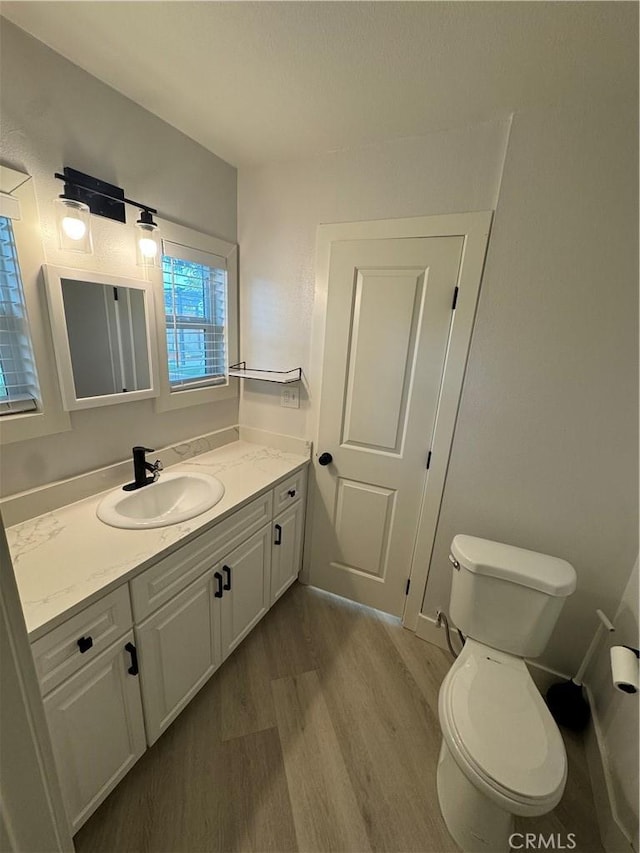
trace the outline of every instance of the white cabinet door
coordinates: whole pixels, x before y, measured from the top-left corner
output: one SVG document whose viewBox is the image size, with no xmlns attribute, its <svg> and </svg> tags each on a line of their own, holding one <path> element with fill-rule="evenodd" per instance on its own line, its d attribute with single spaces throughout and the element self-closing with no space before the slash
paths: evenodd
<svg viewBox="0 0 640 853">
<path fill-rule="evenodd" d="M 216 568 L 216 572 L 222 574 L 224 587 L 221 608 L 222 646 L 224 660 L 252 629 L 270 607 L 271 525 L 267 525 L 235 550 Z"/>
<path fill-rule="evenodd" d="M 146 747 L 138 676 L 129 672 L 133 668 L 131 654 L 124 646 L 133 644 L 134 634 L 130 633 L 106 650 L 45 698 L 44 703 L 67 813 L 74 832 L 81 826 L 143 753 Z"/>
<path fill-rule="evenodd" d="M 219 609 L 220 599 L 215 596 L 217 586 L 214 582 L 213 570 L 209 570 L 185 590 L 135 628 L 139 652 L 142 690 L 148 744 L 151 746 L 214 672 L 221 662 Z"/>
<path fill-rule="evenodd" d="M 273 604 L 293 582 L 298 575 L 301 565 L 303 537 L 304 506 L 302 500 L 298 502 L 277 516 L 273 526 L 274 532 L 272 550 L 271 575 L 271 592 L 270 603 Z"/>
</svg>

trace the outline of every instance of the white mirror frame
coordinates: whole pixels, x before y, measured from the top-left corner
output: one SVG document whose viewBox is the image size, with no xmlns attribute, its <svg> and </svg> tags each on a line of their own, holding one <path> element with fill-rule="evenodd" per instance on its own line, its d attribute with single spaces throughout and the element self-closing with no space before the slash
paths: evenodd
<svg viewBox="0 0 640 853">
<path fill-rule="evenodd" d="M 57 368 L 64 408 L 68 411 L 72 411 L 157 397 L 159 391 L 157 364 L 157 340 L 154 301 L 151 283 L 141 280 L 109 275 L 89 270 L 81 270 L 44 264 L 43 266 Z M 129 392 L 79 398 L 76 395 L 62 291 L 62 280 L 72 280 L 118 287 L 140 289 L 144 294 L 148 357 L 150 370 L 150 388 Z"/>
</svg>

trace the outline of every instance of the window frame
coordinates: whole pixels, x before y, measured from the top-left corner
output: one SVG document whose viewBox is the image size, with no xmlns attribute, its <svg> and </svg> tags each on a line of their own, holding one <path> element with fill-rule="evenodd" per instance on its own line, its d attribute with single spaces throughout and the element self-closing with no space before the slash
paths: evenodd
<svg viewBox="0 0 640 853">
<path fill-rule="evenodd" d="M 24 294 L 24 289 L 15 240 L 13 221 L 20 218 L 20 205 L 14 197 L 1 194 L 0 204 L 4 207 L 8 201 L 14 209 L 10 211 L 0 210 L 0 227 L 7 222 L 9 256 L 3 254 L 3 266 L 7 260 L 6 286 L 0 285 L 0 298 L 4 304 L 11 305 L 14 310 L 0 310 L 0 320 L 4 326 L 0 334 L 5 336 L 0 357 L 0 417 L 39 409 L 40 396 Z M 27 337 L 27 347 L 21 340 Z M 15 309 L 19 309 L 16 317 Z M 13 285 L 9 282 L 14 279 Z"/>
<path fill-rule="evenodd" d="M 152 273 L 155 285 L 157 335 L 159 358 L 159 395 L 154 400 L 154 407 L 159 413 L 238 397 L 238 380 L 226 376 L 225 381 L 202 387 L 180 388 L 171 386 L 169 378 L 166 317 L 165 311 L 163 275 L 161 268 L 156 268 Z M 165 220 L 159 220 L 159 228 L 162 238 L 191 249 L 219 256 L 225 260 L 227 276 L 227 291 L 226 324 L 228 365 L 238 361 L 238 245 Z"/>
<path fill-rule="evenodd" d="M 39 409 L 3 415 L 0 419 L 0 446 L 68 431 L 72 428 L 70 416 L 64 409 L 55 364 L 52 334 L 43 293 L 41 268 L 45 260 L 36 197 L 32 178 L 27 174 L 2 166 L 2 190 L 14 196 L 20 204 L 20 219 L 12 219 L 15 246 L 22 280 L 24 299 L 39 390 Z"/>
</svg>

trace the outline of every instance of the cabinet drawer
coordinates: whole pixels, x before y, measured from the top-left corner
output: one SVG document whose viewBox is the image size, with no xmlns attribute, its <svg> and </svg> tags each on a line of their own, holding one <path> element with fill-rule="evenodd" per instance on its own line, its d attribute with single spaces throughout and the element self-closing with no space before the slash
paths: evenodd
<svg viewBox="0 0 640 853">
<path fill-rule="evenodd" d="M 254 532 L 272 519 L 272 493 L 267 492 L 193 540 L 154 565 L 130 582 L 132 603 L 135 620 L 139 622 L 187 586 L 201 574 L 216 563 Z"/>
<path fill-rule="evenodd" d="M 42 695 L 45 695 L 64 680 L 98 655 L 119 637 L 127 632 L 132 624 L 132 618 L 128 584 L 122 586 L 69 619 L 33 643 L 31 647 L 39 680 Z"/>
<path fill-rule="evenodd" d="M 306 488 L 307 470 L 304 468 L 276 486 L 273 491 L 274 497 L 274 514 L 276 514 L 304 496 Z"/>
</svg>

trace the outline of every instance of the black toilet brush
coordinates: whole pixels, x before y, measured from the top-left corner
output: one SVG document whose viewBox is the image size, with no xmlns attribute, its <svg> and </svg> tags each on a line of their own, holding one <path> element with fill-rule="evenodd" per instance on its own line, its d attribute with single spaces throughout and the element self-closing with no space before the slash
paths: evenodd
<svg viewBox="0 0 640 853">
<path fill-rule="evenodd" d="M 599 608 L 596 613 L 600 621 L 599 625 L 577 673 L 571 680 L 554 684 L 546 692 L 546 702 L 554 719 L 558 724 L 574 731 L 580 731 L 585 728 L 590 718 L 590 710 L 589 705 L 583 693 L 583 678 L 600 639 L 603 628 L 610 632 L 615 631 L 615 627 Z"/>
</svg>

